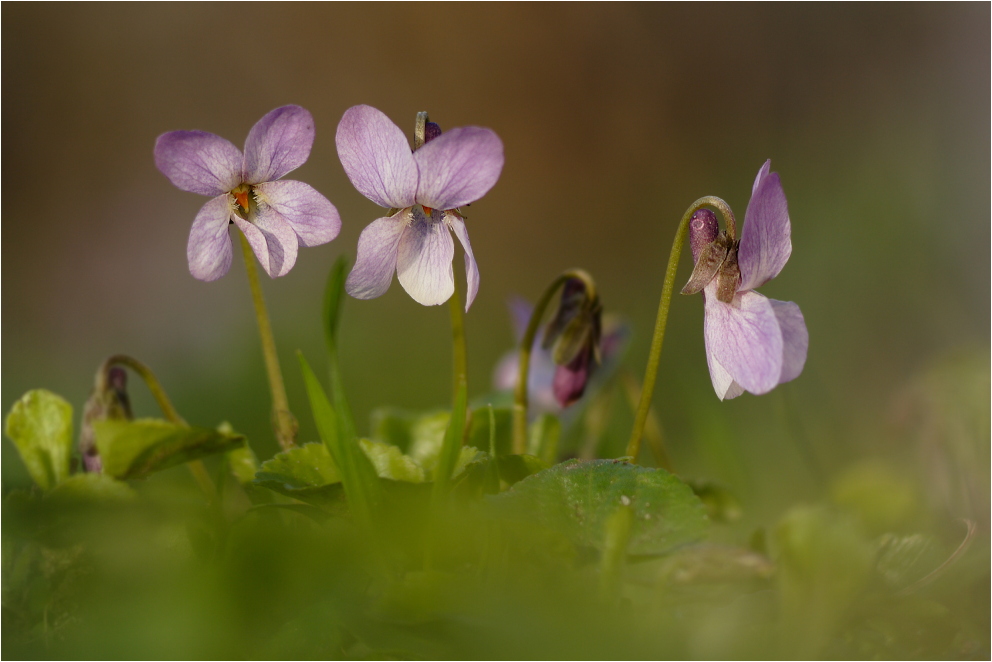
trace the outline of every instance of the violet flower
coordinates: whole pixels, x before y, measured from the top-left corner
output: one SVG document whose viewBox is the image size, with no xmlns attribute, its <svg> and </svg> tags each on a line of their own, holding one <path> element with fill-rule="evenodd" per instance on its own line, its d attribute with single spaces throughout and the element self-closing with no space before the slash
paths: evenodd
<svg viewBox="0 0 992 662">
<path fill-rule="evenodd" d="M 707 209 L 697 210 L 690 222 L 690 242 L 696 267 L 687 289 L 695 282 L 703 288 L 705 305 L 704 332 L 708 366 L 715 391 L 721 400 L 736 397 L 745 391 L 758 395 L 766 393 L 779 384 L 795 379 L 802 371 L 807 356 L 808 334 L 804 319 L 797 304 L 770 299 L 752 290 L 777 276 L 791 255 L 791 230 L 786 199 L 777 173 L 770 173 L 770 160 L 763 165 L 755 180 L 739 244 L 729 242 L 725 234 L 719 232 L 716 216 Z M 721 251 L 721 259 L 713 260 L 713 252 Z"/>
<path fill-rule="evenodd" d="M 357 190 L 370 200 L 391 210 L 389 214 L 372 222 L 360 235 L 356 262 L 346 282 L 347 292 L 356 298 L 368 299 L 380 296 L 389 288 L 394 270 L 401 284 L 414 300 L 424 305 L 439 305 L 448 300 L 454 292 L 453 267 L 454 243 L 449 232 L 454 232 L 464 248 L 467 282 L 466 311 L 475 298 L 479 284 L 479 274 L 463 217 L 456 209 L 480 199 L 498 180 L 504 161 L 502 142 L 492 130 L 478 127 L 455 128 L 440 135 L 436 125 L 430 126 L 424 145 L 412 152 L 402 130 L 380 111 L 367 105 L 358 105 L 347 110 L 339 123 L 336 140 L 339 157 L 347 175 Z"/>
<path fill-rule="evenodd" d="M 299 246 L 317 246 L 333 240 L 339 233 L 341 221 L 335 206 L 309 185 L 294 180 L 276 181 L 301 165 L 308 159 L 314 139 L 314 124 L 311 114 L 302 107 L 291 105 L 272 110 L 253 126 L 246 141 L 244 154 L 224 138 L 203 131 L 174 131 L 159 136 L 155 148 L 155 165 L 179 189 L 214 197 L 198 211 L 190 233 L 187 250 L 190 273 L 199 280 L 213 281 L 226 274 L 231 264 L 232 250 L 228 227 L 233 222 L 245 235 L 260 263 L 271 278 L 285 275 L 294 266 Z"/>
</svg>

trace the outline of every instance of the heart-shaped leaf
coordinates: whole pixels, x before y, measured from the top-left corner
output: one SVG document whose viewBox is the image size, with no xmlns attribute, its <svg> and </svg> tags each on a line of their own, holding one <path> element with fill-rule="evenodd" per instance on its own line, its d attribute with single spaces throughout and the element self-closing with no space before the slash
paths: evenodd
<svg viewBox="0 0 992 662">
<path fill-rule="evenodd" d="M 73 445 L 72 406 L 58 395 L 43 389 L 31 390 L 14 404 L 6 419 L 5 432 L 14 443 L 32 478 L 42 489 L 50 489 L 69 476 L 71 455 Z"/>
</svg>

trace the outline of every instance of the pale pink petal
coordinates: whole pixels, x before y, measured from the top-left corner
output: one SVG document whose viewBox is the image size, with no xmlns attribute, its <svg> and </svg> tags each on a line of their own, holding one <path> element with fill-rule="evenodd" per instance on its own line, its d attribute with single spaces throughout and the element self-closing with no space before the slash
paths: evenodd
<svg viewBox="0 0 992 662">
<path fill-rule="evenodd" d="M 337 128 L 336 139 L 337 150 L 346 174 L 356 189 L 366 197 L 381 206 L 389 208 L 406 208 L 415 204 L 415 195 L 417 190 L 418 172 L 409 144 L 402 130 L 380 111 L 367 105 L 360 105 L 347 109 Z"/>
<path fill-rule="evenodd" d="M 414 211 L 411 222 L 405 229 L 399 241 L 396 267 L 398 278 L 401 284 L 414 300 L 423 305 L 438 305 L 447 301 L 454 292 L 453 267 L 454 243 L 447 225 L 440 219 L 430 219 L 417 212 L 417 207 Z"/>
<path fill-rule="evenodd" d="M 419 168 L 420 178 L 416 196 L 417 202 L 432 208 L 446 210 L 466 205 L 483 197 L 498 180 L 504 163 L 503 145 L 497 135 L 489 129 L 478 127 L 462 127 L 450 130 L 424 145 L 413 154 Z"/>
<path fill-rule="evenodd" d="M 771 161 L 767 161 L 759 172 L 753 187 L 753 193 L 747 208 L 738 255 L 742 281 L 739 289 L 743 291 L 756 288 L 773 278 L 781 271 L 791 255 L 791 228 L 786 199 L 777 173 L 769 173 Z"/>
<path fill-rule="evenodd" d="M 783 340 L 783 363 L 778 383 L 782 383 L 793 380 L 801 374 L 807 357 L 809 337 L 807 328 L 802 314 L 798 305 L 792 302 L 785 302 L 769 299 L 781 328 Z"/>
<path fill-rule="evenodd" d="M 270 111 L 252 127 L 245 144 L 243 179 L 246 183 L 257 184 L 278 179 L 305 163 L 309 155 L 313 144 L 315 132 L 313 119 L 310 113 L 302 107 L 290 105 Z"/>
<path fill-rule="evenodd" d="M 174 185 L 182 190 L 210 196 L 216 196 L 229 191 L 241 183 L 242 154 L 238 148 L 225 139 L 210 133 L 201 131 L 175 131 L 158 136 L 154 151 L 156 166 Z"/>
<path fill-rule="evenodd" d="M 306 183 L 291 180 L 262 183 L 254 187 L 256 198 L 260 204 L 265 204 L 285 219 L 291 226 L 299 239 L 299 245 L 307 247 L 317 246 L 332 241 L 338 234 L 341 227 L 341 221 L 337 210 L 333 204 L 317 191 Z"/>
<path fill-rule="evenodd" d="M 444 218 L 453 232 L 463 246 L 466 276 L 467 280 L 467 290 L 465 307 L 466 313 L 477 295 L 480 281 L 479 270 L 471 246 L 466 226 L 463 219 L 459 215 L 452 213 L 447 213 Z"/>
<path fill-rule="evenodd" d="M 196 216 L 189 235 L 187 251 L 190 272 L 195 278 L 205 281 L 213 281 L 225 275 L 230 267 L 232 259 L 232 248 L 228 228 L 233 208 L 233 202 L 229 194 L 223 194 L 205 203 Z"/>
<path fill-rule="evenodd" d="M 251 223 L 234 214 L 233 220 L 245 235 L 261 265 L 268 275 L 273 278 L 285 275 L 294 266 L 298 251 L 298 238 L 286 219 L 261 206 Z"/>
<path fill-rule="evenodd" d="M 364 299 L 376 298 L 387 291 L 396 268 L 398 245 L 411 211 L 406 208 L 393 216 L 380 218 L 374 221 L 362 231 L 358 243 L 356 262 L 346 281 L 346 291 L 355 298 Z"/>
<path fill-rule="evenodd" d="M 754 292 L 738 293 L 731 304 L 721 302 L 715 298 L 715 283 L 705 289 L 705 305 L 704 334 L 707 352 L 747 391 L 758 395 L 768 392 L 779 383 L 783 362 L 783 339 L 778 320 L 770 302 L 766 297 Z"/>
</svg>

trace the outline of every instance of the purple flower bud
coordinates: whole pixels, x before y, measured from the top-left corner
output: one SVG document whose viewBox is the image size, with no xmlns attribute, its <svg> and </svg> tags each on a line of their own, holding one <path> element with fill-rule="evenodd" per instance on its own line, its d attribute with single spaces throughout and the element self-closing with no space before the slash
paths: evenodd
<svg viewBox="0 0 992 662">
<path fill-rule="evenodd" d="M 440 136 L 442 132 L 440 127 L 436 122 L 426 121 L 424 140 L 425 144 Z"/>
<path fill-rule="evenodd" d="M 555 372 L 552 387 L 555 398 L 562 408 L 568 407 L 577 401 L 583 394 L 592 372 L 594 365 L 595 346 L 590 343 L 582 348 L 568 364 L 558 366 Z"/>
<path fill-rule="evenodd" d="M 696 211 L 691 218 L 689 225 L 689 239 L 694 263 L 698 262 L 699 256 L 702 251 L 705 247 L 716 239 L 719 233 L 719 226 L 718 221 L 715 215 L 711 210 L 704 208 Z"/>
<path fill-rule="evenodd" d="M 127 372 L 119 366 L 110 367 L 105 373 L 102 365 L 97 375 L 93 391 L 84 407 L 78 444 L 86 472 L 101 472 L 102 464 L 95 441 L 94 423 L 101 420 L 129 420 L 133 418 L 128 395 L 126 390 Z"/>
</svg>

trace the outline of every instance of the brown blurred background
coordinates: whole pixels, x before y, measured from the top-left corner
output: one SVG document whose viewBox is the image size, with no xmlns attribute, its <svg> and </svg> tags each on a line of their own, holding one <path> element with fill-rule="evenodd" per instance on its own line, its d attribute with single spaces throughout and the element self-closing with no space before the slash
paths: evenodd
<svg viewBox="0 0 992 662">
<path fill-rule="evenodd" d="M 781 176 L 790 205 L 794 248 L 791 262 L 763 294 L 800 303 L 812 338 L 803 377 L 769 395 L 719 403 L 710 387 L 703 348 L 701 298 L 674 300 L 656 401 L 678 463 L 689 470 L 760 490 L 764 466 L 777 461 L 801 493 L 807 477 L 873 453 L 898 452 L 899 437 L 891 431 L 891 404 L 921 372 L 953 355 L 989 364 L 990 5 L 986 4 L 729 5 L 605 4 L 3 4 L 3 410 L 29 388 L 49 387 L 81 408 L 97 365 L 110 353 L 129 353 L 153 367 L 188 421 L 209 426 L 227 418 L 266 458 L 276 449 L 268 429 L 268 394 L 243 265 L 238 254 L 227 277 L 203 284 L 188 274 L 185 247 L 192 220 L 205 198 L 177 190 L 153 167 L 154 138 L 171 129 L 202 129 L 241 145 L 251 125 L 272 108 L 294 102 L 312 111 L 318 132 L 310 161 L 289 177 L 313 184 L 339 208 L 344 225 L 337 241 L 302 251 L 290 275 L 264 283 L 291 397 L 305 440 L 315 438 L 293 352 L 297 347 L 322 366 L 320 306 L 326 272 L 338 254 L 354 255 L 358 234 L 381 211 L 351 188 L 336 156 L 333 133 L 344 109 L 370 103 L 410 131 L 416 111 L 425 110 L 444 128 L 473 124 L 493 128 L 505 143 L 506 165 L 498 185 L 469 211 L 469 228 L 483 281 L 467 322 L 472 395 L 488 390 L 492 365 L 513 340 L 504 303 L 513 293 L 534 299 L 561 269 L 581 265 L 598 279 L 606 309 L 624 315 L 634 330 L 626 365 L 641 375 L 673 232 L 684 208 L 703 194 L 724 197 L 742 219 L 755 173 L 767 157 Z M 442 406 L 449 400 L 449 313 L 416 305 L 395 282 L 377 301 L 347 301 L 342 334 L 346 376 L 359 422 L 379 403 L 411 408 Z M 24 480 L 10 442 L 3 440 L 5 484 Z M 140 384 L 132 385 L 139 414 L 157 414 Z M 690 272 L 684 256 L 679 279 Z"/>
</svg>

